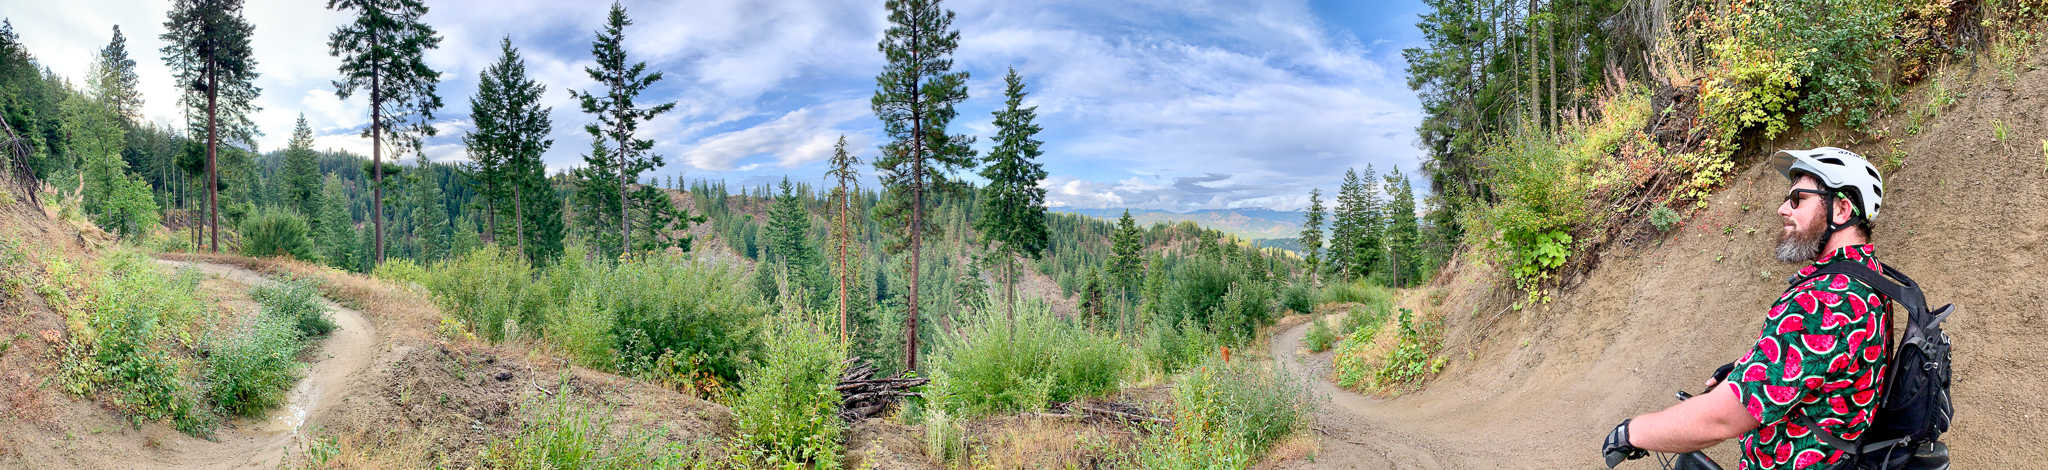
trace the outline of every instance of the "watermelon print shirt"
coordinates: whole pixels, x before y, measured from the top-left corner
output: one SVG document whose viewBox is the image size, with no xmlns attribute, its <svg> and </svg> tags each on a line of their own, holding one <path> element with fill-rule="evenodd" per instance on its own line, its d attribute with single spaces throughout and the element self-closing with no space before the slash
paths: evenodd
<svg viewBox="0 0 2048 470">
<path fill-rule="evenodd" d="M 1741 469 L 1805 469 L 1820 464 L 1833 464 L 1843 459 L 1843 451 L 1821 442 L 1814 430 L 1796 423 L 1792 417 L 1803 415 L 1827 431 L 1852 441 L 1867 429 L 1876 407 L 1877 386 L 1883 375 L 1886 304 L 1874 288 L 1846 275 L 1834 274 L 1807 280 L 1787 291 L 1771 308 L 1756 344 L 1736 366 L 1727 383 L 1761 426 L 1742 436 Z M 1802 269 L 1797 278 L 1807 277 L 1830 262 L 1857 262 L 1879 270 L 1872 244 L 1841 247 Z"/>
</svg>

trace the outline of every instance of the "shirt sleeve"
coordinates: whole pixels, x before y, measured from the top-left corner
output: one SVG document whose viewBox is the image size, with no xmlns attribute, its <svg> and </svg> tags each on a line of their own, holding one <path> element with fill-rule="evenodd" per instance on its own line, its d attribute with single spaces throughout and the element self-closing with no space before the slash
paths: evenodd
<svg viewBox="0 0 2048 470">
<path fill-rule="evenodd" d="M 1833 349 L 1839 337 L 1822 329 L 1825 317 L 1829 309 L 1819 297 L 1826 295 L 1809 289 L 1797 289 L 1773 305 L 1756 343 L 1742 360 L 1738 361 L 1727 382 L 1753 418 L 1767 427 L 1785 419 L 1797 408 L 1815 399 L 1822 383 L 1830 372 L 1829 354 L 1815 349 Z"/>
</svg>

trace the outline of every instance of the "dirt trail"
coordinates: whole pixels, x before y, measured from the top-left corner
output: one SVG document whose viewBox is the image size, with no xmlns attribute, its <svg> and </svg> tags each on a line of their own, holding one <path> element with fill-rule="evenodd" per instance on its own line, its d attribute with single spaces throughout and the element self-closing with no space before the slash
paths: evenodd
<svg viewBox="0 0 2048 470">
<path fill-rule="evenodd" d="M 1714 367 L 1742 356 L 1755 340 L 1762 316 L 1798 265 L 1778 263 L 1769 254 L 1782 222 L 1773 210 L 1785 193 L 1786 182 L 1755 155 L 1743 155 L 1747 163 L 1731 176 L 1728 185 L 1671 232 L 1590 252 L 1600 263 L 1547 305 L 1522 310 L 1504 309 L 1518 295 L 1498 281 L 1503 276 L 1467 251 L 1452 261 L 1431 285 L 1403 292 L 1401 303 L 1422 318 L 1444 321 L 1446 368 L 1422 390 L 1392 399 L 1372 399 L 1337 389 L 1320 376 L 1314 388 L 1329 398 L 1323 420 L 1322 453 L 1289 466 L 1325 468 L 1598 468 L 1597 443 L 1622 418 L 1669 407 L 1675 390 L 1697 391 Z M 2048 336 L 2048 231 L 2040 227 L 2048 217 L 2048 167 L 2042 146 L 2048 139 L 2048 53 L 2032 56 L 2016 80 L 1956 71 L 1941 78 L 1964 96 L 1922 123 L 1925 132 L 1905 132 L 1907 116 L 1891 116 L 1874 124 L 1896 137 L 1858 141 L 1841 132 L 1809 131 L 1784 135 L 1765 148 L 1841 147 L 1887 162 L 1885 207 L 1874 237 L 1879 259 L 1913 276 L 1936 304 L 1955 302 L 1962 310 L 1944 326 L 1954 340 L 1955 426 L 1944 436 L 1957 468 L 2028 468 L 2048 459 L 2048 448 L 2033 441 L 2047 426 L 2048 358 L 2039 340 Z M 1271 349 L 1280 366 L 1301 372 L 1320 358 L 1297 354 L 1305 329 L 1294 328 L 1276 336 Z M 1731 469 L 1738 451 L 1730 441 L 1705 451 Z M 1655 463 L 1637 461 L 1621 468 L 1655 468 Z M 1926 96 L 1918 87 L 1906 95 Z"/>
<path fill-rule="evenodd" d="M 300 446 L 301 429 L 309 417 L 338 402 L 349 388 L 349 378 L 370 365 L 377 346 L 377 333 L 363 315 L 322 298 L 337 328 L 314 349 L 312 362 L 303 369 L 304 376 L 288 394 L 285 405 L 260 422 L 237 420 L 234 428 L 224 427 L 218 432 L 218 443 L 196 440 L 171 448 L 166 455 L 135 463 L 136 467 L 229 469 L 250 468 L 278 468 L 292 450 Z M 252 287 L 272 284 L 276 282 L 253 271 L 221 264 L 159 260 L 164 265 L 176 268 L 187 268 Z"/>
<path fill-rule="evenodd" d="M 1282 468 L 1350 468 L 1397 469 L 1480 468 L 1470 464 L 1475 461 L 1503 462 L 1498 452 L 1506 450 L 1499 445 L 1475 446 L 1444 436 L 1413 432 L 1413 426 L 1403 425 L 1389 401 L 1364 396 L 1339 388 L 1321 375 L 1328 367 L 1319 367 L 1311 361 L 1328 361 L 1328 354 L 1309 354 L 1302 344 L 1310 325 L 1304 323 L 1274 335 L 1269 347 L 1277 367 L 1294 377 L 1305 377 L 1316 397 L 1326 399 L 1319 403 L 1318 424 L 1322 445 L 1314 459 L 1295 462 Z M 1477 434 L 1485 434 L 1485 428 L 1469 428 Z M 1466 416 L 1466 424 L 1476 420 Z"/>
</svg>

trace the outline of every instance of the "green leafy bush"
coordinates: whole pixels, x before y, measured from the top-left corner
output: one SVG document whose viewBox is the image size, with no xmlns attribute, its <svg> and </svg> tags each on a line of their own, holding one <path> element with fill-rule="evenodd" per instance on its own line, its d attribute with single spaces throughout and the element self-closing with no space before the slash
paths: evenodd
<svg viewBox="0 0 2048 470">
<path fill-rule="evenodd" d="M 287 210 L 265 209 L 246 219 L 242 225 L 241 231 L 244 238 L 242 250 L 244 255 L 255 257 L 265 257 L 287 255 L 303 260 L 316 261 L 320 260 L 312 245 L 308 223 L 303 216 Z"/>
<path fill-rule="evenodd" d="M 1391 301 L 1383 300 L 1379 302 L 1366 303 L 1349 309 L 1338 330 L 1348 335 L 1361 330 L 1376 330 L 1385 319 L 1391 315 L 1393 307 Z"/>
<path fill-rule="evenodd" d="M 1304 284 L 1297 283 L 1289 286 L 1281 292 L 1281 305 L 1288 310 L 1298 313 L 1310 313 L 1315 305 L 1315 293 L 1312 288 Z"/>
<path fill-rule="evenodd" d="M 1377 368 L 1373 366 L 1374 360 L 1370 353 L 1379 326 L 1375 324 L 1370 327 L 1351 329 L 1349 334 L 1337 345 L 1333 358 L 1334 375 L 1339 386 L 1349 389 L 1358 389 L 1368 384 Z"/>
<path fill-rule="evenodd" d="M 1414 321 L 1411 310 L 1401 309 L 1398 318 L 1398 342 L 1385 355 L 1376 357 L 1370 352 L 1376 328 L 1358 331 L 1340 344 L 1334 363 L 1338 384 L 1347 388 L 1363 390 L 1389 390 L 1412 385 L 1439 371 L 1447 359 L 1436 355 L 1441 343 L 1440 324 Z"/>
<path fill-rule="evenodd" d="M 636 436 L 615 435 L 611 432 L 612 418 L 609 413 L 597 412 L 571 402 L 569 389 L 565 386 L 539 401 L 522 405 L 522 410 L 539 409 L 536 418 L 522 426 L 518 434 L 511 439 L 494 441 L 480 458 L 483 468 L 551 470 L 566 469 L 600 470 L 658 468 L 712 468 L 712 460 L 703 457 L 700 452 L 678 444 L 664 444 L 657 441 L 661 433 L 640 433 Z"/>
<path fill-rule="evenodd" d="M 1659 232 L 1667 232 L 1673 228 L 1680 220 L 1680 215 L 1674 210 L 1667 206 L 1659 205 L 1650 212 L 1648 220 Z"/>
<path fill-rule="evenodd" d="M 1142 440 L 1136 453 L 1139 466 L 1152 469 L 1248 468 L 1282 439 L 1297 431 L 1310 428 L 1313 412 L 1309 392 L 1302 382 L 1280 373 L 1270 373 L 1247 362 L 1233 363 L 1209 362 L 1189 372 L 1173 386 L 1173 425 L 1168 429 L 1157 429 Z"/>
<path fill-rule="evenodd" d="M 768 310 L 763 300 L 742 284 L 740 272 L 728 266 L 667 255 L 654 255 L 625 261 L 613 268 L 594 271 L 591 279 L 579 285 L 577 295 L 589 296 L 597 315 L 613 318 L 612 335 L 620 372 L 637 375 L 655 372 L 666 355 L 668 364 L 696 364 L 696 370 L 683 371 L 691 375 L 701 373 L 725 383 L 733 383 L 761 346 L 759 336 L 751 324 Z M 669 382 L 679 379 L 672 374 L 668 374 Z M 691 377 L 682 380 L 702 381 Z"/>
<path fill-rule="evenodd" d="M 766 362 L 752 369 L 741 381 L 741 390 L 732 408 L 739 441 L 749 448 L 747 460 L 764 467 L 838 468 L 844 424 L 837 415 L 842 395 L 835 389 L 844 366 L 841 360 L 845 354 L 834 342 L 804 323 L 792 320 L 774 333 L 766 352 Z"/>
<path fill-rule="evenodd" d="M 1219 348 L 1225 344 L 1221 338 L 1205 329 L 1185 322 L 1178 324 L 1155 322 L 1150 325 L 1140 344 L 1140 351 L 1149 367 L 1156 373 L 1169 374 L 1199 363 L 1209 357 L 1217 355 Z"/>
<path fill-rule="evenodd" d="M 1311 319 L 1309 328 L 1304 338 L 1304 344 L 1310 351 L 1317 352 L 1328 351 L 1336 339 L 1336 335 L 1328 325 L 1321 318 Z"/>
<path fill-rule="evenodd" d="M 215 408 L 232 415 L 254 417 L 280 404 L 286 391 L 291 389 L 298 377 L 297 373 L 301 364 L 294 359 L 302 348 L 301 335 L 292 318 L 281 315 L 260 314 L 248 329 L 216 344 L 207 359 L 208 367 L 203 380 L 207 387 L 207 398 Z"/>
<path fill-rule="evenodd" d="M 390 281 L 403 285 L 415 285 L 423 288 L 428 284 L 431 273 L 426 267 L 408 258 L 395 258 L 387 260 L 372 270 L 370 274 L 373 277 Z"/>
<path fill-rule="evenodd" d="M 263 316 L 279 318 L 292 327 L 304 338 L 315 338 L 327 335 L 337 327 L 327 316 L 326 306 L 322 304 L 315 287 L 307 280 L 293 280 L 256 288 L 251 296 L 262 305 Z"/>
<path fill-rule="evenodd" d="M 1115 338 L 1056 319 L 1039 304 L 1019 310 L 1014 326 L 998 315 L 985 315 L 968 323 L 957 338 L 940 346 L 932 360 L 933 400 L 939 407 L 964 417 L 1043 409 L 1046 405 L 1114 392 L 1130 365 L 1124 345 Z"/>
<path fill-rule="evenodd" d="M 527 297 L 532 271 L 523 258 L 503 248 L 492 247 L 470 251 L 460 256 L 435 263 L 424 285 L 433 293 L 435 302 L 445 314 L 474 330 L 485 339 L 493 342 L 508 339 L 519 327 L 538 328 L 538 321 L 529 320 L 522 323 L 521 319 L 530 318 Z"/>
<path fill-rule="evenodd" d="M 81 395 L 104 389 L 116 407 L 138 422 L 169 419 L 177 429 L 196 436 L 211 432 L 213 418 L 195 405 L 198 399 L 182 380 L 181 364 L 171 359 L 167 349 L 177 344 L 194 345 L 194 322 L 206 312 L 196 294 L 198 276 L 184 273 L 174 278 L 140 254 L 126 249 L 113 251 L 103 259 L 103 274 L 88 285 L 83 307 L 71 321 L 71 342 L 66 349 L 67 389 Z M 69 266 L 53 264 L 50 269 L 53 279 L 71 277 Z M 61 297 L 62 289 L 46 289 L 44 296 L 58 305 L 69 304 Z"/>
</svg>

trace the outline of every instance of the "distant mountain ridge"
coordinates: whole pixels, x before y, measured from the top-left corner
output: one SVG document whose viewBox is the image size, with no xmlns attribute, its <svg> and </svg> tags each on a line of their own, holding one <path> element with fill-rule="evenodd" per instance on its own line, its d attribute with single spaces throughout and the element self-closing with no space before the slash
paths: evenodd
<svg viewBox="0 0 2048 470">
<path fill-rule="evenodd" d="M 1304 211 L 1283 211 L 1260 208 L 1238 208 L 1234 209 L 1208 209 L 1182 212 L 1142 209 L 1131 209 L 1130 214 L 1139 225 L 1148 226 L 1157 223 L 1171 224 L 1188 221 L 1206 228 L 1217 230 L 1250 240 L 1295 238 L 1299 236 L 1300 226 L 1305 216 Z M 1113 221 L 1120 218 L 1125 209 L 1119 208 L 1106 208 L 1096 209 L 1055 207 L 1049 209 L 1054 212 L 1075 214 Z"/>
</svg>

